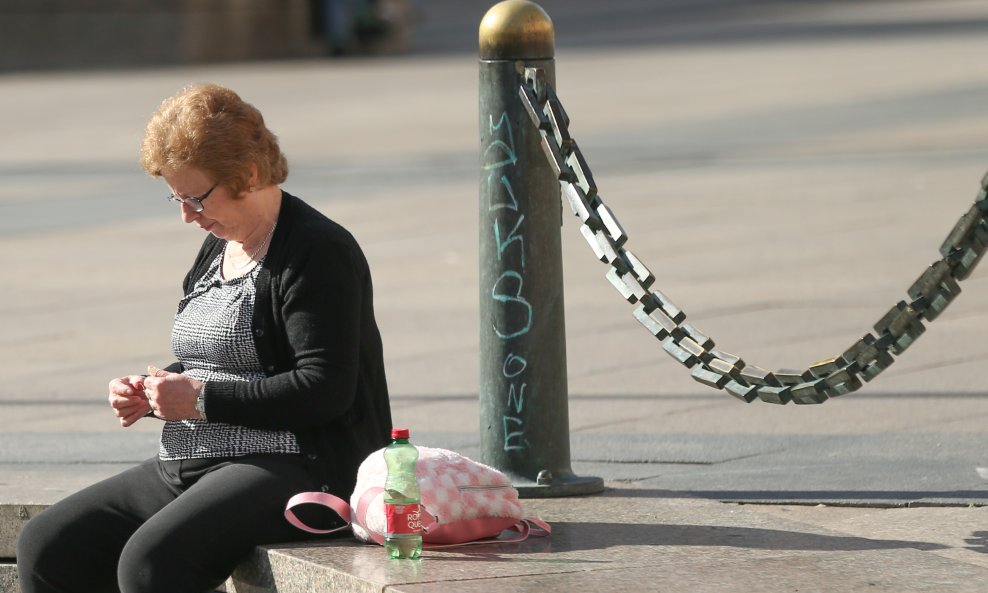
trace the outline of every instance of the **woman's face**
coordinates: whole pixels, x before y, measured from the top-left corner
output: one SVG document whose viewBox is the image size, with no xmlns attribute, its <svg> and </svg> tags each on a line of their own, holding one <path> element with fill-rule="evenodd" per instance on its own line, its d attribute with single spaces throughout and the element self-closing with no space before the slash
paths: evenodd
<svg viewBox="0 0 988 593">
<path fill-rule="evenodd" d="M 204 230 L 221 239 L 238 241 L 244 239 L 253 227 L 250 218 L 250 214 L 244 206 L 243 200 L 237 200 L 227 187 L 219 185 L 202 171 L 193 167 L 161 174 L 174 195 L 183 198 L 198 198 L 209 192 L 208 197 L 202 201 L 203 211 L 198 212 L 191 206 L 183 202 L 180 206 L 182 220 L 187 223 L 195 223 Z"/>
</svg>

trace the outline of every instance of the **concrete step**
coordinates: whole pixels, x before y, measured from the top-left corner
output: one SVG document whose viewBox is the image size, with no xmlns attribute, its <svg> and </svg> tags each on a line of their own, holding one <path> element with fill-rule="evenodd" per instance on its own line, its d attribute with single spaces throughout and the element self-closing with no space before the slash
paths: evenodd
<svg viewBox="0 0 988 593">
<path fill-rule="evenodd" d="M 47 505 L 0 504 L 0 559 L 15 557 L 15 545 L 17 536 L 24 523 L 31 517 L 41 512 Z"/>
<path fill-rule="evenodd" d="M 17 583 L 16 565 L 10 560 L 0 560 L 0 592 L 5 593 L 20 593 L 20 589 Z"/>
<path fill-rule="evenodd" d="M 16 570 L 16 564 L 10 560 L 0 560 L 0 593 L 21 593 Z M 229 586 L 218 589 L 217 593 L 234 593 L 234 589 Z"/>
</svg>

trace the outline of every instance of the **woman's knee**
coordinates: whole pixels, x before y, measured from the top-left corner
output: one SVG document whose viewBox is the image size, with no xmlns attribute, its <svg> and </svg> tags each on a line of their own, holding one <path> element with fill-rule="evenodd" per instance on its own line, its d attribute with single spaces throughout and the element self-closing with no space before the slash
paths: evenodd
<svg viewBox="0 0 988 593">
<path fill-rule="evenodd" d="M 16 543 L 16 556 L 19 567 L 26 567 L 35 570 L 43 568 L 50 564 L 56 565 L 60 562 L 61 550 L 59 534 L 60 526 L 58 522 L 51 519 L 48 513 L 42 512 L 29 520 L 20 531 Z"/>
<path fill-rule="evenodd" d="M 195 559 L 188 557 L 187 548 L 174 541 L 169 534 L 141 528 L 128 542 L 121 553 L 117 567 L 117 580 L 121 593 L 172 593 L 203 590 L 216 584 L 216 577 L 203 570 L 203 564 L 208 564 L 208 558 Z"/>
<path fill-rule="evenodd" d="M 168 577 L 168 568 L 164 565 L 169 562 L 170 553 L 156 542 L 150 540 L 146 537 L 139 537 L 135 534 L 121 552 L 117 568 L 117 576 L 118 584 L 122 593 L 148 593 L 152 591 L 165 589 L 154 589 L 155 584 L 162 585 L 162 575 Z"/>
<path fill-rule="evenodd" d="M 58 584 L 65 575 L 74 573 L 76 558 L 70 536 L 66 537 L 61 522 L 52 513 L 42 512 L 29 520 L 20 530 L 16 543 L 16 561 L 21 589 L 27 593 L 38 591 L 47 591 Z"/>
</svg>

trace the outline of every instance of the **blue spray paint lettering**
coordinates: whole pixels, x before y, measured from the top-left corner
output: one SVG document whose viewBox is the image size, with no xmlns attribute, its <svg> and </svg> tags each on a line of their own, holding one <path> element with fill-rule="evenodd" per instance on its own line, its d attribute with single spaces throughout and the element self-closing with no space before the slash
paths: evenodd
<svg viewBox="0 0 988 593">
<path fill-rule="evenodd" d="M 525 216 L 522 213 L 519 217 L 514 227 L 508 234 L 506 238 L 502 241 L 501 236 L 499 220 L 495 220 L 493 224 L 493 230 L 497 249 L 498 259 L 500 260 L 506 248 L 513 242 L 520 242 L 520 265 L 523 270 L 525 266 L 524 251 L 524 237 L 518 233 Z"/>
<path fill-rule="evenodd" d="M 524 214 L 520 212 L 519 202 L 512 187 L 510 178 L 502 169 L 516 165 L 518 160 L 511 124 L 505 111 L 495 121 L 493 114 L 489 115 L 489 130 L 492 140 L 484 151 L 484 170 L 489 171 L 487 178 L 488 209 L 493 215 L 491 226 L 499 265 L 505 267 L 491 288 L 491 297 L 494 302 L 492 330 L 502 340 L 510 340 L 527 334 L 532 326 L 533 308 L 523 293 L 525 264 Z M 528 446 L 524 418 L 527 384 L 522 376 L 529 364 L 523 354 L 509 353 L 502 366 L 502 376 L 507 379 L 506 412 L 502 417 L 504 451 L 525 450 Z M 503 236 L 503 231 L 510 228 L 507 234 Z"/>
</svg>

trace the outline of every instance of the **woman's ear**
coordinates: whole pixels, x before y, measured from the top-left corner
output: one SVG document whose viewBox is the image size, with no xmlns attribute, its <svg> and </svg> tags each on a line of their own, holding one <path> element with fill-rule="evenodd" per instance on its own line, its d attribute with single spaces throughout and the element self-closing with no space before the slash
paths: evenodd
<svg viewBox="0 0 988 593">
<path fill-rule="evenodd" d="M 249 168 L 248 185 L 251 191 L 256 190 L 260 184 L 258 168 L 255 162 L 249 163 Z"/>
</svg>

